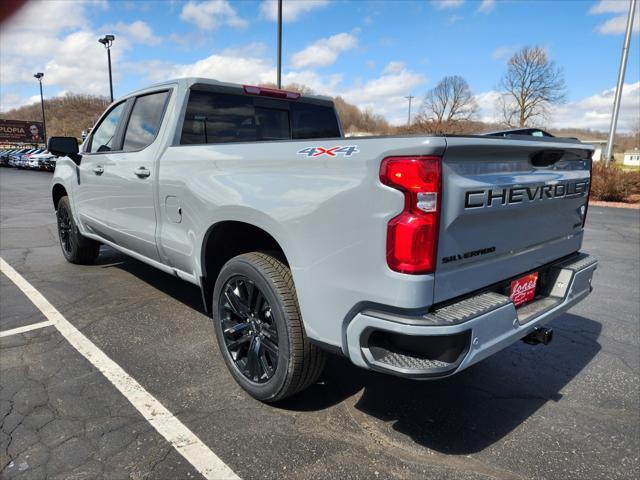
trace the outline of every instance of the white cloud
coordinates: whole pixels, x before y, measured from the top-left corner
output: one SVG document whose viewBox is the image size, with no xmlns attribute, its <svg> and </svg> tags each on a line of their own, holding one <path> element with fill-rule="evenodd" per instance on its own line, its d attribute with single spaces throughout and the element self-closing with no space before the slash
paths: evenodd
<svg viewBox="0 0 640 480">
<path fill-rule="evenodd" d="M 508 47 L 503 46 L 496 48 L 492 54 L 492 58 L 495 60 L 505 59 L 507 57 L 513 52 L 513 47 Z"/>
<path fill-rule="evenodd" d="M 14 92 L 3 92 L 0 98 L 0 112 L 4 112 L 21 107 L 21 106 L 28 105 L 38 102 L 40 102 L 40 95 L 34 95 L 28 98 L 23 98 L 18 94 Z"/>
<path fill-rule="evenodd" d="M 464 1 L 465 0 L 433 0 L 431 3 L 433 4 L 435 8 L 440 9 L 457 8 L 463 5 Z"/>
<path fill-rule="evenodd" d="M 478 106 L 478 117 L 480 121 L 491 123 L 496 121 L 496 113 L 495 109 L 496 103 L 500 96 L 500 93 L 496 91 L 489 91 L 474 95 L 474 98 Z"/>
<path fill-rule="evenodd" d="M 102 3 L 71 1 L 58 1 L 54 2 L 29 2 L 0 30 L 0 77 L 2 81 L 3 90 L 10 84 L 36 85 L 32 75 L 38 70 L 44 73 L 43 85 L 46 93 L 60 88 L 80 93 L 87 93 L 104 95 L 108 94 L 108 77 L 106 56 L 103 46 L 98 43 L 99 33 L 90 29 L 86 13 L 87 5 L 103 7 Z M 112 60 L 116 66 L 123 52 L 129 48 L 130 44 L 126 37 L 116 39 L 117 47 L 112 49 Z M 114 76 L 117 81 L 121 72 L 115 67 Z"/>
<path fill-rule="evenodd" d="M 491 11 L 495 8 L 496 3 L 495 0 L 483 0 L 478 8 L 479 13 L 480 12 L 487 13 Z"/>
<path fill-rule="evenodd" d="M 321 39 L 309 45 L 302 50 L 293 54 L 291 57 L 293 68 L 302 68 L 310 66 L 325 66 L 333 64 L 341 52 L 357 47 L 357 39 L 354 35 L 347 33 L 340 33 L 327 38 Z"/>
<path fill-rule="evenodd" d="M 183 21 L 194 24 L 198 28 L 202 30 L 213 30 L 224 24 L 236 28 L 246 28 L 248 24 L 247 21 L 239 17 L 234 9 L 227 0 L 210 0 L 200 2 L 190 1 L 185 4 L 181 12 L 180 17 Z"/>
<path fill-rule="evenodd" d="M 339 94 L 349 102 L 356 104 L 360 109 L 371 109 L 374 113 L 384 115 L 390 123 L 398 125 L 406 123 L 407 107 L 407 101 L 404 97 L 412 93 L 418 87 L 422 87 L 427 81 L 424 76 L 406 68 L 396 73 L 384 74 L 378 78 L 370 80 L 363 84 L 356 84 L 344 90 L 335 92 L 334 95 Z M 414 105 L 419 106 L 419 101 Z"/>
<path fill-rule="evenodd" d="M 139 20 L 129 24 L 121 22 L 113 25 L 108 25 L 102 28 L 103 31 L 115 32 L 128 37 L 135 42 L 153 46 L 158 45 L 161 41 L 160 37 L 155 36 L 151 27 L 145 22 Z"/>
<path fill-rule="evenodd" d="M 297 20 L 302 15 L 315 9 L 327 6 L 330 2 L 327 0 L 283 0 L 282 12 L 283 22 L 292 22 Z M 263 0 L 260 6 L 260 12 L 262 17 L 272 21 L 277 21 L 278 6 L 276 0 Z"/>
<path fill-rule="evenodd" d="M 600 24 L 596 27 L 596 31 L 603 35 L 617 35 L 624 34 L 626 30 L 627 20 L 627 16 L 630 4 L 629 0 L 601 0 L 587 12 L 591 15 L 614 13 L 619 14 Z M 640 31 L 640 7 L 636 7 L 636 10 L 633 23 L 633 33 L 636 34 Z"/>
<path fill-rule="evenodd" d="M 398 61 L 391 61 L 385 66 L 383 70 L 383 74 L 394 74 L 399 73 L 406 68 L 406 67 L 405 63 Z"/>
<path fill-rule="evenodd" d="M 235 55 L 214 54 L 191 64 L 165 65 L 158 63 L 142 69 L 148 72 L 148 76 L 153 80 L 159 80 L 169 78 L 192 77 L 190 76 L 212 78 L 224 82 L 256 84 L 274 81 L 276 77 L 275 68 L 264 58 L 257 56 L 247 56 L 243 57 Z"/>
<path fill-rule="evenodd" d="M 612 18 L 601 24 L 596 27 L 596 31 L 601 34 L 606 35 L 617 35 L 624 34 L 626 30 L 627 20 L 627 15 L 623 14 Z M 635 15 L 633 22 L 633 33 L 637 34 L 640 29 L 640 19 L 638 15 Z"/>
<path fill-rule="evenodd" d="M 612 88 L 577 101 L 571 102 L 554 108 L 552 112 L 552 126 L 560 128 L 587 128 L 604 131 L 608 130 L 612 112 L 615 88 Z M 629 132 L 640 120 L 640 81 L 630 84 L 624 84 L 622 93 L 618 125 L 618 131 Z"/>
<path fill-rule="evenodd" d="M 588 13 L 592 15 L 596 14 L 611 13 L 618 13 L 627 12 L 630 4 L 629 0 L 600 0 L 597 4 L 593 6 L 589 9 Z"/>
<path fill-rule="evenodd" d="M 448 25 L 452 25 L 462 20 L 463 18 L 462 16 L 456 15 L 452 15 L 448 17 L 447 23 Z"/>
</svg>

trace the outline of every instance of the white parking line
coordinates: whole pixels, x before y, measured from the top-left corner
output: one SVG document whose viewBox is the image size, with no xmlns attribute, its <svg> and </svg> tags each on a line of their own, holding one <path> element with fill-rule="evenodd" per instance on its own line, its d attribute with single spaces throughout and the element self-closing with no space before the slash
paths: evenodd
<svg viewBox="0 0 640 480">
<path fill-rule="evenodd" d="M 48 320 L 44 321 L 8 330 L 0 331 L 0 338 L 22 333 L 42 328 L 49 326 L 54 325 L 52 321 Z"/>
<path fill-rule="evenodd" d="M 207 479 L 240 479 L 237 475 L 194 434 L 155 398 L 150 394 L 136 381 L 60 314 L 54 306 L 4 260 L 0 257 L 0 269 L 30 300 L 60 332 L 70 344 L 103 374 L 168 442 Z"/>
</svg>

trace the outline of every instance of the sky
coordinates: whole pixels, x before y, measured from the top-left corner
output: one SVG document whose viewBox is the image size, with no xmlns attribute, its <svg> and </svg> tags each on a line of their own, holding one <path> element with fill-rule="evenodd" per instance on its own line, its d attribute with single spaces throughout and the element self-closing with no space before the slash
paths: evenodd
<svg viewBox="0 0 640 480">
<path fill-rule="evenodd" d="M 419 110 L 425 92 L 446 75 L 461 75 L 467 80 L 480 107 L 479 118 L 486 121 L 495 120 L 499 82 L 510 56 L 521 47 L 537 45 L 546 49 L 550 57 L 563 69 L 568 91 L 567 103 L 555 108 L 549 121 L 551 126 L 608 130 L 629 4 L 628 0 L 444 0 L 438 1 L 284 0 L 283 53 L 283 84 L 294 82 L 311 87 L 317 93 L 343 96 L 347 101 L 386 117 L 393 125 L 407 122 L 407 95 L 413 95 L 413 113 Z M 115 98 L 169 77 L 200 76 L 235 83 L 253 84 L 276 81 L 276 0 L 211 1 L 33 0 L 2 25 L 0 32 L 0 111 L 5 111 L 39 100 L 38 85 L 32 74 L 43 71 L 45 99 L 71 92 L 109 96 L 107 54 L 97 39 L 106 34 L 116 35 L 112 51 Z M 640 123 L 640 14 L 636 12 L 618 131 L 630 131 Z"/>
</svg>

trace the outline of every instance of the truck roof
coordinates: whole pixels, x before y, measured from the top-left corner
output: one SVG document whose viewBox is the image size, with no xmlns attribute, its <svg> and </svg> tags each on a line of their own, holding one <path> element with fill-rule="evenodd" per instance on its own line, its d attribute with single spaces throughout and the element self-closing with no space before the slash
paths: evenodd
<svg viewBox="0 0 640 480">
<path fill-rule="evenodd" d="M 168 80 L 154 84 L 126 95 L 127 96 L 136 95 L 152 88 L 177 84 L 187 89 L 196 84 L 202 84 L 216 86 L 235 88 L 243 88 L 244 84 L 226 82 L 222 82 L 215 79 L 200 77 L 183 77 Z M 300 98 L 307 99 L 312 99 L 324 102 L 329 102 L 333 103 L 333 99 L 329 96 L 321 95 L 300 94 Z"/>
</svg>

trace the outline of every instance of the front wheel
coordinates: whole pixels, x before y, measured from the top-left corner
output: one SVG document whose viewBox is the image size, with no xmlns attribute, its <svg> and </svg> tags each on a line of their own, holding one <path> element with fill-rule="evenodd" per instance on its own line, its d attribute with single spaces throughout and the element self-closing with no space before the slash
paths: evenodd
<svg viewBox="0 0 640 480">
<path fill-rule="evenodd" d="M 78 264 L 89 264 L 93 263 L 99 254 L 100 244 L 93 240 L 82 236 L 73 218 L 68 197 L 64 196 L 59 201 L 56 213 L 59 238 L 62 251 L 65 259 L 71 263 Z"/>
<path fill-rule="evenodd" d="M 261 251 L 236 256 L 224 265 L 216 282 L 213 294 L 213 316 L 218 344 L 231 374 L 239 385 L 255 398 L 262 401 L 271 402 L 283 399 L 300 391 L 315 383 L 322 371 L 325 361 L 325 353 L 309 342 L 305 334 L 292 276 L 288 267 L 276 257 Z"/>
</svg>

